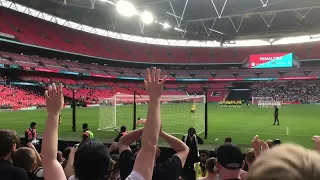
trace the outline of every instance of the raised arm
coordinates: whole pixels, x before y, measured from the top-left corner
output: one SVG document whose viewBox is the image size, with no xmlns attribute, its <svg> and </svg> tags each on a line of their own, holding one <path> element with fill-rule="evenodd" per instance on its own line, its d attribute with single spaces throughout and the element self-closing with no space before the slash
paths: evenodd
<svg viewBox="0 0 320 180">
<path fill-rule="evenodd" d="M 58 89 L 54 83 L 48 87 L 44 94 L 46 100 L 46 104 L 48 115 L 44 132 L 42 144 L 42 153 L 41 151 L 42 159 L 42 164 L 44 171 L 44 178 L 47 180 L 67 180 L 65 175 L 62 167 L 60 163 L 56 160 L 58 145 L 58 132 L 59 114 L 63 107 L 64 101 L 62 90 L 62 85 L 60 84 Z"/>
<path fill-rule="evenodd" d="M 183 142 L 179 139 L 162 131 L 160 133 L 160 137 L 166 141 L 171 147 L 172 148 L 176 151 L 176 155 L 180 158 L 182 165 L 183 168 L 186 161 L 189 151 L 189 147 Z"/>
<path fill-rule="evenodd" d="M 120 155 L 122 151 L 126 150 L 130 150 L 130 145 L 135 141 L 139 139 L 142 134 L 143 130 L 143 128 L 141 129 L 135 130 L 131 132 L 130 132 L 124 136 L 121 137 L 119 141 L 119 153 Z"/>
<path fill-rule="evenodd" d="M 161 69 L 153 68 L 151 73 L 149 68 L 146 72 L 146 77 L 144 83 L 150 99 L 148 107 L 147 119 L 142 135 L 141 145 L 141 149 L 138 154 L 134 166 L 133 171 L 138 173 L 146 180 L 151 180 L 153 172 L 155 160 L 156 148 L 160 130 L 160 98 L 162 93 L 163 87 L 164 81 L 165 83 L 166 75 L 161 82 L 159 82 Z"/>
<path fill-rule="evenodd" d="M 42 166 L 41 163 L 41 156 L 40 155 L 33 144 L 32 143 L 28 143 L 27 146 L 33 150 L 34 150 L 36 157 L 37 167 L 35 168 L 38 168 Z"/>
<path fill-rule="evenodd" d="M 68 178 L 73 175 L 74 175 L 74 169 L 73 164 L 74 166 L 74 160 L 75 154 L 78 148 L 78 145 L 75 145 L 71 150 L 69 155 L 67 163 L 64 169 L 65 176 Z"/>
</svg>

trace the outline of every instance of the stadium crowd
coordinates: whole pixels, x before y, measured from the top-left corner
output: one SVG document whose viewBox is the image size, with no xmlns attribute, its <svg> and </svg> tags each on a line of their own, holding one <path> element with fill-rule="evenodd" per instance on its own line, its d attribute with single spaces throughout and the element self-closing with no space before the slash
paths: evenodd
<svg viewBox="0 0 320 180">
<path fill-rule="evenodd" d="M 315 80 L 311 81 L 289 81 L 278 83 L 271 83 L 273 82 L 267 83 L 258 83 L 253 85 L 254 89 L 255 89 L 252 93 L 253 98 L 254 97 L 270 97 L 277 101 L 286 102 L 292 102 L 311 103 L 315 103 L 320 102 L 320 81 L 318 80 Z"/>
<path fill-rule="evenodd" d="M 224 143 L 215 150 L 214 157 L 210 157 L 209 153 L 205 151 L 199 151 L 199 144 L 203 143 L 202 139 L 198 137 L 195 128 L 190 128 L 187 134 L 180 140 L 168 134 L 162 130 L 160 112 L 160 101 L 166 76 L 160 81 L 160 69 L 146 70 L 145 87 L 150 99 L 148 107 L 147 119 L 144 123 L 144 128 L 127 133 L 124 127 L 117 140 L 108 148 L 91 134 L 84 138 L 81 143 L 66 149 L 63 153 L 58 151 L 58 138 L 59 116 L 64 104 L 63 88 L 61 84 L 57 87 L 54 83 L 44 92 L 48 117 L 45 126 L 40 155 L 32 141 L 26 144 L 26 147 L 18 147 L 21 142 L 15 131 L 9 130 L 0 130 L 0 180 L 34 180 L 38 179 L 53 180 L 110 180 L 114 179 L 129 180 L 149 180 L 153 179 L 166 180 L 175 180 L 179 179 L 190 180 L 194 179 L 209 180 L 230 180 L 234 179 L 259 180 L 320 180 L 320 153 L 320 136 L 313 136 L 316 151 L 307 149 L 293 144 L 281 144 L 279 140 L 269 141 L 260 140 L 258 136 L 254 137 L 251 143 L 252 147 L 247 150 L 244 157 L 239 147 L 233 143 L 230 137 L 226 138 Z M 157 162 L 160 152 L 157 144 L 159 137 L 167 142 L 176 153 L 163 162 Z M 141 146 L 135 154 L 131 149 L 130 145 L 141 138 Z"/>
</svg>

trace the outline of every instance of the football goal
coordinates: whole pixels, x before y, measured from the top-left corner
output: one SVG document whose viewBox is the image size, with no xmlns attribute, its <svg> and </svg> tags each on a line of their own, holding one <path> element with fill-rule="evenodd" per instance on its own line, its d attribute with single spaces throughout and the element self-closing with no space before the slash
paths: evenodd
<svg viewBox="0 0 320 180">
<path fill-rule="evenodd" d="M 197 131 L 197 133 L 201 133 L 205 131 L 205 95 L 163 95 L 160 100 L 161 102 L 161 119 L 163 130 L 168 133 L 173 134 L 186 134 L 190 127 L 194 127 Z M 99 103 L 99 130 L 113 131 L 124 125 L 128 129 L 132 129 L 133 125 L 138 119 L 146 119 L 148 107 L 149 99 L 147 95 L 138 96 L 137 94 L 134 101 L 134 95 L 122 94 L 117 94 L 111 98 L 105 99 L 101 99 Z M 144 126 L 141 124 L 136 124 L 137 129 Z M 133 105 L 135 101 L 136 106 Z"/>
</svg>

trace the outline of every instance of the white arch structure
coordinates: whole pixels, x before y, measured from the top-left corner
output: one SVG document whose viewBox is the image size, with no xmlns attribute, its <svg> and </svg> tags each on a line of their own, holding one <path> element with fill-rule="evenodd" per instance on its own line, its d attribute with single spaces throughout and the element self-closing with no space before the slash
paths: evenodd
<svg viewBox="0 0 320 180">
<path fill-rule="evenodd" d="M 64 19 L 54 16 L 48 14 L 16 3 L 8 0 L 0 0 L 0 6 L 7 8 L 38 18 L 63 26 L 82 31 L 94 34 L 111 38 L 140 43 L 159 45 L 169 46 L 188 47 L 221 47 L 221 45 L 224 47 L 239 47 L 262 46 L 266 46 L 287 44 L 311 42 L 320 41 L 320 34 L 306 35 L 302 36 L 288 37 L 275 40 L 271 39 L 263 39 L 241 40 L 232 41 L 230 42 L 221 44 L 220 42 L 216 41 L 210 41 L 188 40 L 166 39 L 153 38 L 126 34 L 105 30 L 81 24 Z"/>
</svg>

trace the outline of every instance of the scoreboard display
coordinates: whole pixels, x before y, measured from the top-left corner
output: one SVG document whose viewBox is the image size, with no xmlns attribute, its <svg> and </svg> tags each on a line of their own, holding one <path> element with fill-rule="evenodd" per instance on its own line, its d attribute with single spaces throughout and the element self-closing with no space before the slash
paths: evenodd
<svg viewBox="0 0 320 180">
<path fill-rule="evenodd" d="M 291 53 L 271 53 L 267 54 L 253 54 L 249 56 L 249 67 L 252 68 L 276 68 L 289 67 L 293 67 L 293 54 Z"/>
</svg>

